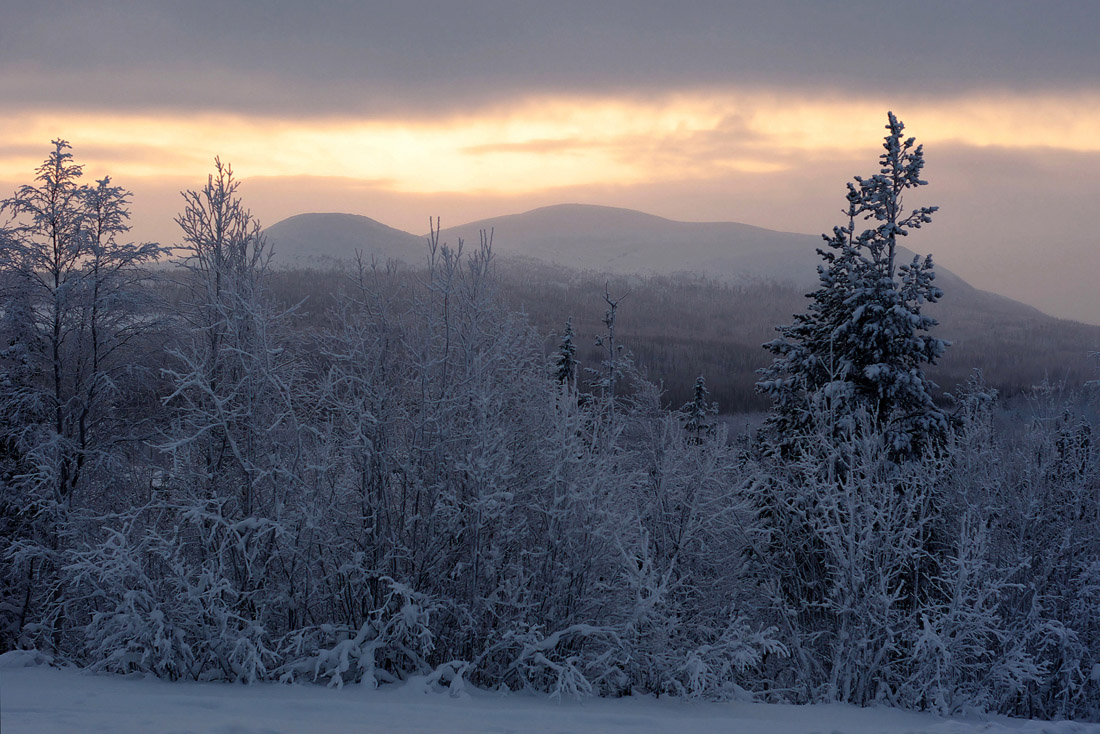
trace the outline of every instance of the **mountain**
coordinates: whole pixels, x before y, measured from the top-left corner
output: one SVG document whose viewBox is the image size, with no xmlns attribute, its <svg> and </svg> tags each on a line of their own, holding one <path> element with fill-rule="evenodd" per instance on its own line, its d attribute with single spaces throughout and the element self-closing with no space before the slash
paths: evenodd
<svg viewBox="0 0 1100 734">
<path fill-rule="evenodd" d="M 479 242 L 480 231 L 493 232 L 493 250 L 501 260 L 535 260 L 576 270 L 619 275 L 665 275 L 675 273 L 694 273 L 731 283 L 771 281 L 807 288 L 816 284 L 817 248 L 824 244 L 819 236 L 776 231 L 734 222 L 681 222 L 623 208 L 574 204 L 562 204 L 474 222 L 442 230 L 441 241 L 456 246 L 462 240 L 467 248 Z M 338 262 L 353 262 L 357 249 L 382 261 L 393 259 L 416 265 L 423 261 L 426 238 L 396 229 L 364 216 L 332 213 L 313 213 L 294 216 L 274 224 L 265 231 L 278 263 L 293 266 L 330 266 Z M 961 278 L 940 267 L 936 274 L 944 288 L 971 288 Z M 911 258 L 913 253 L 901 247 L 901 259 Z"/>
<path fill-rule="evenodd" d="M 814 281 L 814 268 L 806 266 L 823 242 L 816 236 L 775 231 L 733 222 L 681 222 L 622 208 L 573 204 L 543 207 L 525 213 L 482 220 L 443 230 L 442 239 L 454 243 L 460 238 L 476 244 L 480 230 L 493 231 L 494 250 L 499 256 L 535 259 L 579 270 L 619 274 L 668 274 L 676 272 L 693 272 L 728 281 L 763 280 L 789 281 L 804 285 Z"/>
<path fill-rule="evenodd" d="M 531 259 L 575 269 L 614 274 L 665 274 L 692 271 L 723 280 L 772 280 L 809 285 L 814 279 L 815 249 L 822 244 L 817 236 L 774 231 L 734 222 L 701 223 L 676 221 L 628 209 L 589 205 L 569 204 L 540 208 L 525 213 L 482 220 L 442 230 L 441 240 L 455 247 L 461 239 L 467 248 L 479 242 L 480 230 L 493 231 L 493 251 L 503 259 Z M 291 266 L 318 265 L 327 267 L 339 261 L 352 262 L 357 249 L 383 260 L 394 259 L 417 264 L 423 259 L 426 238 L 395 229 L 362 215 L 313 213 L 293 216 L 269 227 L 266 232 L 277 262 Z"/>
<path fill-rule="evenodd" d="M 808 290 L 816 285 L 817 248 L 824 246 L 820 236 L 775 231 L 733 222 L 680 222 L 628 209 L 578 204 L 562 204 L 474 222 L 442 230 L 440 240 L 453 246 L 477 244 L 482 231 L 492 232 L 493 251 L 502 262 L 535 261 L 583 272 L 613 275 L 662 275 L 689 273 L 736 285 L 771 282 Z M 293 216 L 271 226 L 265 232 L 279 264 L 293 267 L 330 266 L 354 261 L 357 250 L 382 262 L 393 259 L 418 266 L 424 260 L 427 238 L 399 230 L 364 216 L 334 213 L 312 213 Z M 932 307 L 939 319 L 967 329 L 994 325 L 1059 322 L 1034 308 L 997 294 L 978 290 L 947 269 L 936 266 L 936 282 L 950 297 Z M 913 258 L 913 252 L 900 247 L 899 260 Z"/>
<path fill-rule="evenodd" d="M 358 249 L 368 260 L 373 255 L 383 262 L 390 259 L 419 262 L 424 256 L 424 239 L 364 216 L 339 213 L 308 213 L 289 217 L 267 228 L 265 234 L 274 254 L 273 259 L 276 264 L 292 267 L 327 267 L 354 261 Z"/>
<path fill-rule="evenodd" d="M 481 220 L 443 230 L 440 234 L 443 243 L 477 245 L 481 231 L 492 232 L 493 251 L 501 261 L 536 261 L 584 272 L 614 275 L 665 275 L 689 273 L 728 283 L 742 285 L 762 282 L 787 283 L 805 290 L 816 286 L 817 249 L 824 244 L 819 236 L 775 231 L 733 222 L 681 222 L 623 208 L 574 204 L 541 207 L 524 213 Z M 418 266 L 425 258 L 426 238 L 396 229 L 364 216 L 338 213 L 312 213 L 293 216 L 269 227 L 265 232 L 278 264 L 292 267 L 331 266 L 354 261 L 357 251 L 381 261 L 396 260 Z M 978 290 L 947 269 L 936 266 L 937 284 L 951 295 L 947 307 L 969 321 L 995 315 L 999 318 L 1052 319 L 1034 308 L 994 293 Z M 899 247 L 899 262 L 914 257 L 911 251 Z"/>
<path fill-rule="evenodd" d="M 693 273 L 729 283 L 742 284 L 763 281 L 789 283 L 805 290 L 816 285 L 817 248 L 824 246 L 820 236 L 775 231 L 735 222 L 681 222 L 623 208 L 563 203 L 522 213 L 481 220 L 442 230 L 441 240 L 455 247 L 461 239 L 468 247 L 479 242 L 480 231 L 493 232 L 493 250 L 501 260 L 535 260 L 580 271 L 622 275 L 666 275 L 676 273 Z M 424 260 L 426 238 L 396 229 L 364 216 L 332 213 L 315 213 L 292 216 L 265 230 L 279 263 L 292 266 L 325 265 L 354 261 L 356 250 L 384 261 L 391 259 L 417 265 Z M 972 312 L 964 318 L 994 313 L 1001 317 L 1048 318 L 1034 308 L 999 295 L 976 289 L 952 272 L 937 265 L 937 284 L 951 295 L 951 308 Z M 900 247 L 899 260 L 912 258 L 913 252 Z"/>
</svg>

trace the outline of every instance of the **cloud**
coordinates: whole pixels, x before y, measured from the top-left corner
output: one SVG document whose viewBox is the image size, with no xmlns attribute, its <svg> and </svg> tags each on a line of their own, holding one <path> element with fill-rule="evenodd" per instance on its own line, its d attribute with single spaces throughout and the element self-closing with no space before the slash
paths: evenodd
<svg viewBox="0 0 1100 734">
<path fill-rule="evenodd" d="M 509 2 L 505 0 L 301 3 L 296 1 L 193 0 L 189 2 L 50 2 L 17 0 L 6 7 L 0 34 L 1 94 L 11 109 L 41 108 L 228 113 L 303 118 L 337 116 L 432 118 L 533 96 L 655 94 L 684 89 L 772 89 L 906 97 L 983 91 L 1056 92 L 1097 88 L 1100 83 L 1100 57 L 1095 42 L 1100 6 L 1087 0 L 1062 0 L 1054 4 L 1012 0 L 928 0 L 918 5 L 898 0 L 739 2 L 705 0 L 676 5 L 656 0 Z"/>
<path fill-rule="evenodd" d="M 872 161 L 881 140 L 888 99 L 787 95 L 730 89 L 717 93 L 683 92 L 657 97 L 546 97 L 515 100 L 512 104 L 431 119 L 365 120 L 350 117 L 313 120 L 218 114 L 188 116 L 83 112 L 11 114 L 0 119 L 0 176 L 18 177 L 39 163 L 50 139 L 61 135 L 72 142 L 80 158 L 108 163 L 115 176 L 201 176 L 217 154 L 246 176 L 334 176 L 386 182 L 389 188 L 406 191 L 530 191 L 589 184 L 630 185 L 646 182 L 712 178 L 733 171 L 770 174 L 854 151 Z M 1086 152 L 1100 150 L 1100 94 L 1046 95 L 963 96 L 909 101 L 898 111 L 923 143 L 981 146 L 1038 147 Z"/>
<path fill-rule="evenodd" d="M 593 141 L 587 141 L 574 138 L 559 138 L 555 139 L 538 139 L 515 142 L 492 142 L 468 146 L 462 149 L 463 153 L 475 155 L 502 153 L 534 153 L 538 154 L 551 153 L 559 153 L 600 147 L 600 143 Z"/>
</svg>

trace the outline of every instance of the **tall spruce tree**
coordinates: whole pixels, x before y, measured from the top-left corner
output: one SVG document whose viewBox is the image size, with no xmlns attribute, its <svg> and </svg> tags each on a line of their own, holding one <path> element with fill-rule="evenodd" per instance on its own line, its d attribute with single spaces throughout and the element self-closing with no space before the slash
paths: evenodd
<svg viewBox="0 0 1100 734">
<path fill-rule="evenodd" d="M 693 392 L 693 399 L 680 408 L 680 418 L 684 428 L 692 438 L 694 442 L 699 442 L 705 437 L 713 435 L 716 429 L 714 418 L 718 412 L 718 404 L 710 399 L 710 394 L 705 383 L 705 377 L 700 375 L 694 383 Z"/>
<path fill-rule="evenodd" d="M 920 207 L 906 212 L 903 207 L 903 192 L 927 184 L 920 176 L 924 166 L 923 147 L 902 136 L 904 124 L 890 111 L 879 173 L 868 178 L 857 177 L 847 186 L 847 226 L 835 227 L 831 235 L 823 235 L 829 249 L 818 251 L 825 263 L 818 266 L 820 284 L 806 313 L 795 315 L 793 324 L 777 327 L 781 337 L 764 345 L 774 356 L 773 364 L 764 370 L 757 388 L 775 401 L 769 421 L 774 449 L 786 454 L 797 447 L 799 437 L 812 429 L 817 417 L 828 414 L 837 420 L 837 430 L 850 428 L 851 416 L 860 408 L 871 414 L 873 428 L 884 432 L 891 450 L 897 458 L 912 456 L 947 430 L 946 415 L 933 403 L 932 385 L 922 372 L 922 365 L 935 363 L 949 343 L 927 333 L 937 322 L 922 311 L 923 304 L 938 301 L 943 292 L 935 286 L 931 255 L 898 265 L 899 240 L 928 222 L 938 207 Z M 858 219 L 871 221 L 873 227 L 856 232 Z"/>
<path fill-rule="evenodd" d="M 557 382 L 568 387 L 575 386 L 577 369 L 576 348 L 574 341 L 575 333 L 571 316 L 566 323 L 557 355 L 554 362 L 554 375 Z"/>
</svg>

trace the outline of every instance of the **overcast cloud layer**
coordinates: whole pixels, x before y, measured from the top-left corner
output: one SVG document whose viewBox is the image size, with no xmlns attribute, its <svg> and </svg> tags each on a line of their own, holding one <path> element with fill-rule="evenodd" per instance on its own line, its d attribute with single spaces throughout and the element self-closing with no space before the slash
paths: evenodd
<svg viewBox="0 0 1100 734">
<path fill-rule="evenodd" d="M 1100 86 L 1100 55 L 1096 51 L 1100 4 L 1086 0 L 1017 0 L 893 2 L 889 0 L 813 0 L 741 3 L 718 0 L 678 3 L 651 0 L 526 2 L 483 0 L 464 2 L 255 2 L 192 0 L 185 2 L 49 2 L 17 0 L 7 3 L 0 31 L 1 90 L 8 104 L 142 109 L 211 110 L 313 116 L 369 113 L 429 115 L 536 94 L 616 94 L 728 85 L 921 95 L 998 90 L 1070 91 Z"/>
</svg>

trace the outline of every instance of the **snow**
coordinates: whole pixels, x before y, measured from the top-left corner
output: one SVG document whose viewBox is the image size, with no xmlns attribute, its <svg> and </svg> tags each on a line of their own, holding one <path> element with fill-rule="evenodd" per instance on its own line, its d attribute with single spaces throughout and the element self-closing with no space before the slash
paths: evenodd
<svg viewBox="0 0 1100 734">
<path fill-rule="evenodd" d="M 376 689 L 353 685 L 340 690 L 311 685 L 197 683 L 91 674 L 36 665 L 41 660 L 12 653 L 0 656 L 0 729 L 6 734 L 131 733 L 289 734 L 295 732 L 485 733 L 564 734 L 584 732 L 646 734 L 662 732 L 709 734 L 717 732 L 799 734 L 842 732 L 846 734 L 1009 734 L 1100 734 L 1100 726 L 1066 722 L 1030 722 L 999 717 L 945 718 L 888 708 L 860 708 L 844 705 L 795 706 L 744 702 L 714 703 L 644 697 L 555 701 L 542 697 L 475 691 L 457 698 L 427 689 L 422 680 Z"/>
</svg>

